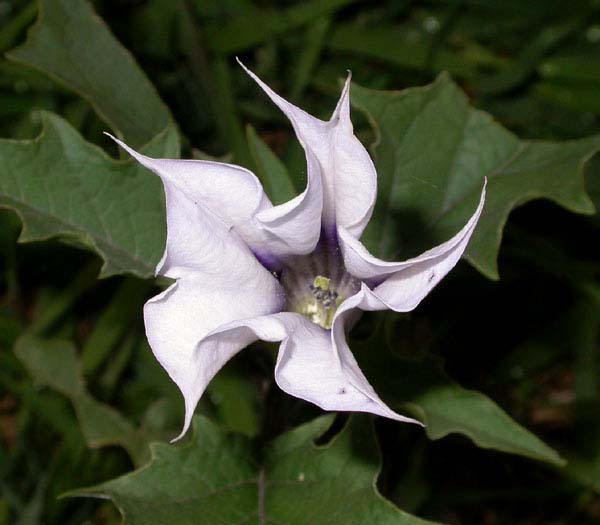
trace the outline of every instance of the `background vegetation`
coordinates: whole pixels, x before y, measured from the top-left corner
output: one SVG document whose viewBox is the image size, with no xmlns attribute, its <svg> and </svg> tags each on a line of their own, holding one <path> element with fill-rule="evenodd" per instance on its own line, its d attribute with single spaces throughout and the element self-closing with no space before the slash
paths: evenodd
<svg viewBox="0 0 600 525">
<path fill-rule="evenodd" d="M 600 131 L 600 3 L 596 0 L 446 0 L 412 1 L 309 0 L 305 2 L 232 0 L 110 0 L 94 2 L 94 8 L 124 48 L 129 50 L 165 102 L 161 105 L 141 73 L 130 68 L 120 46 L 89 17 L 83 2 L 42 1 L 49 32 L 37 31 L 23 48 L 27 31 L 38 15 L 38 1 L 2 0 L 0 8 L 0 68 L 0 137 L 0 178 L 0 524 L 120 524 L 119 513 L 110 501 L 87 498 L 57 498 L 67 491 L 104 482 L 148 461 L 147 442 L 173 438 L 182 422 L 183 406 L 179 393 L 152 356 L 145 341 L 141 313 L 143 302 L 158 290 L 148 263 L 131 261 L 96 243 L 95 250 L 105 258 L 104 279 L 96 278 L 103 264 L 83 236 L 57 225 L 30 215 L 10 197 L 9 182 L 27 162 L 11 149 L 47 129 L 64 138 L 74 128 L 86 142 L 73 138 L 65 157 L 55 157 L 52 149 L 35 161 L 46 174 L 58 173 L 59 195 L 68 196 L 81 169 L 75 161 L 98 162 L 88 143 L 98 144 L 116 158 L 119 152 L 101 132 L 118 127 L 137 147 L 152 140 L 159 151 L 177 153 L 173 122 L 177 122 L 185 157 L 233 159 L 267 178 L 280 167 L 264 147 L 266 143 L 279 157 L 299 187 L 305 162 L 289 125 L 234 62 L 237 55 L 285 97 L 323 118 L 331 111 L 347 69 L 359 85 L 380 90 L 395 90 L 428 84 L 446 70 L 474 105 L 523 139 L 564 141 L 592 136 Z M 429 431 L 378 419 L 374 423 L 383 465 L 377 486 L 383 495 L 404 510 L 432 521 L 451 524 L 600 524 L 600 376 L 598 336 L 600 321 L 600 222 L 591 207 L 558 186 L 556 202 L 529 199 L 550 194 L 553 188 L 516 195 L 503 235 L 497 268 L 493 246 L 481 258 L 475 250 L 412 314 L 386 317 L 366 315 L 353 334 L 360 361 L 382 394 L 429 420 Z M 236 357 L 213 382 L 199 409 L 221 429 L 246 435 L 256 447 L 321 412 L 277 391 L 272 384 L 272 355 L 267 345 Z M 588 197 L 600 206 L 600 161 L 591 158 L 600 141 L 593 138 L 560 145 L 561 158 L 542 152 L 538 158 L 573 180 L 585 168 Z M 136 197 L 122 204 L 137 209 L 161 202 L 157 185 L 139 192 L 134 182 L 120 193 Z M 390 345 L 403 364 L 373 363 L 373 333 Z M 357 133 L 366 145 L 374 142 L 374 129 L 357 106 L 353 113 Z M 320 442 L 325 444 L 345 422 L 341 415 Z M 58 206 L 88 206 L 75 191 L 73 203 L 66 197 Z M 444 107 L 455 108 L 462 103 L 457 91 Z M 30 222 L 17 244 L 22 225 L 15 209 Z M 155 254 L 160 237 L 144 245 Z M 358 105 L 373 116 L 368 97 Z M 392 370 L 393 378 L 376 378 L 383 369 Z M 430 393 L 445 393 L 428 405 Z M 110 176 L 139 176 L 117 170 Z M 434 139 L 422 148 L 435 152 Z M 522 433 L 513 420 L 533 433 Z"/>
</svg>

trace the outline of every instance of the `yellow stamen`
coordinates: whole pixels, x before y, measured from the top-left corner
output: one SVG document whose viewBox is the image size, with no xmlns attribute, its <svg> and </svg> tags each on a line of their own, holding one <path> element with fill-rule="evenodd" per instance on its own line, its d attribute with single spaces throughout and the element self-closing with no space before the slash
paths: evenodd
<svg viewBox="0 0 600 525">
<path fill-rule="evenodd" d="M 314 287 L 319 288 L 322 290 L 327 291 L 329 290 L 330 283 L 330 279 L 326 277 L 320 275 L 316 277 L 315 278 L 313 283 Z"/>
</svg>

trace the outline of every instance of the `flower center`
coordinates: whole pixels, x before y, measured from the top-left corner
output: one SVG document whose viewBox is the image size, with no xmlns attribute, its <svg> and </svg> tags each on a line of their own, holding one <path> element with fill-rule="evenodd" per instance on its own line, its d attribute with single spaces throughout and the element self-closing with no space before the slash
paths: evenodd
<svg viewBox="0 0 600 525">
<path fill-rule="evenodd" d="M 337 309 L 344 299 L 354 294 L 359 288 L 360 283 L 353 277 L 345 271 L 343 261 L 338 249 L 328 250 L 321 245 L 311 255 L 293 257 L 286 261 L 280 275 L 280 281 L 286 293 L 286 303 L 285 310 L 298 313 L 306 317 L 312 322 L 326 329 L 330 329 Z"/>
<path fill-rule="evenodd" d="M 311 295 L 306 294 L 306 299 L 296 306 L 296 310 L 314 323 L 327 329 L 331 328 L 335 312 L 342 300 L 337 291 L 330 289 L 330 279 L 319 275 L 314 279 L 313 283 L 309 284 Z"/>
</svg>

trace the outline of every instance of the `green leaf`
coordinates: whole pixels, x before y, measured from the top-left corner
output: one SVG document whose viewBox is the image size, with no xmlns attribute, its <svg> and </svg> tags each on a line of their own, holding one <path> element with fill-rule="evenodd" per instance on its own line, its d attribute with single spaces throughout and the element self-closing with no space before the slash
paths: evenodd
<svg viewBox="0 0 600 525">
<path fill-rule="evenodd" d="M 284 35 L 314 20 L 327 16 L 357 1 L 355 0 L 313 0 L 295 5 L 286 9 L 274 9 L 256 8 L 254 12 L 245 14 L 237 17 L 227 24 L 220 23 L 208 27 L 206 32 L 207 36 L 206 41 L 209 47 L 221 54 L 228 54 L 237 53 L 257 45 L 275 36 Z"/>
<path fill-rule="evenodd" d="M 43 112 L 41 116 L 43 130 L 36 139 L 22 141 L 0 140 L 0 207 L 13 209 L 23 221 L 23 229 L 19 239 L 22 243 L 60 236 L 62 239 L 96 251 L 104 261 L 100 276 L 130 272 L 142 277 L 151 277 L 163 251 L 165 236 L 164 198 L 160 180 L 132 161 L 120 162 L 113 160 L 99 148 L 87 142 L 65 121 L 58 116 Z M 177 135 L 174 128 L 167 128 L 142 150 L 148 154 L 167 157 L 176 154 L 179 148 Z"/>
<path fill-rule="evenodd" d="M 111 407 L 95 400 L 87 391 L 81 372 L 74 345 L 69 341 L 57 339 L 53 340 L 46 340 L 30 335 L 23 335 L 15 344 L 15 353 L 35 381 L 43 386 L 47 386 L 57 391 L 69 399 L 73 405 L 83 434 L 89 447 L 96 448 L 112 445 L 122 446 L 129 454 L 136 465 L 143 465 L 150 455 L 146 442 L 147 437 L 138 432 L 121 414 Z"/>
<path fill-rule="evenodd" d="M 174 523 L 180 525 L 238 523 L 284 523 L 289 525 L 357 523 L 407 525 L 421 525 L 432 524 L 403 512 L 381 497 L 375 486 L 380 461 L 371 423 L 367 416 L 354 416 L 343 432 L 324 447 L 316 447 L 313 442 L 331 425 L 332 417 L 326 416 L 304 425 L 276 439 L 266 450 L 263 465 L 257 466 L 253 459 L 251 443 L 239 437 L 225 434 L 207 419 L 199 417 L 194 420 L 194 435 L 189 443 L 180 447 L 152 445 L 153 461 L 145 468 L 97 486 L 72 492 L 70 496 L 91 496 L 111 499 L 123 513 L 125 524 L 160 525 Z"/>
<path fill-rule="evenodd" d="M 362 55 L 389 64 L 399 66 L 403 68 L 446 70 L 457 76 L 464 78 L 477 78 L 477 70 L 469 61 L 457 54 L 443 49 L 438 52 L 432 64 L 429 58 L 431 44 L 429 40 L 410 31 L 400 30 L 396 27 L 379 24 L 375 26 L 353 22 L 336 24 L 326 42 L 327 47 L 334 51 L 339 51 L 354 55 Z"/>
<path fill-rule="evenodd" d="M 498 405 L 482 393 L 465 389 L 447 379 L 445 384 L 436 385 L 419 395 L 409 402 L 413 407 L 416 413 L 421 415 L 426 427 L 427 436 L 433 440 L 442 438 L 452 433 L 459 433 L 468 437 L 479 447 L 499 450 L 505 452 L 524 456 L 562 466 L 564 462 L 555 451 L 505 413 Z"/>
<path fill-rule="evenodd" d="M 402 256 L 411 255 L 449 238 L 460 229 L 474 210 L 483 185 L 484 177 L 488 179 L 488 194 L 484 210 L 466 253 L 467 260 L 487 277 L 498 279 L 497 258 L 504 225 L 512 209 L 533 199 L 547 198 L 573 212 L 590 214 L 596 211 L 584 188 L 583 165 L 600 147 L 600 136 L 565 142 L 522 141 L 494 121 L 488 114 L 470 107 L 465 96 L 447 75 L 443 74 L 430 86 L 397 92 L 371 90 L 354 85 L 352 93 L 352 102 L 367 115 L 377 135 L 374 151 L 379 179 L 378 201 L 375 214 L 363 240 L 373 252 L 382 257 L 399 257 L 394 250 L 399 245 L 403 251 Z"/>
<path fill-rule="evenodd" d="M 33 378 L 42 385 L 48 386 L 66 396 L 76 398 L 84 393 L 84 384 L 80 375 L 74 348 L 67 342 L 61 341 L 46 342 L 42 339 L 32 336 L 25 335 L 18 339 L 15 345 L 15 353 Z"/>
<path fill-rule="evenodd" d="M 544 61 L 538 68 L 538 73 L 545 78 L 551 80 L 565 81 L 575 83 L 579 82 L 584 83 L 588 82 L 597 84 L 600 83 L 600 56 L 596 53 L 582 54 L 572 53 L 556 55 Z"/>
<path fill-rule="evenodd" d="M 257 390 L 254 385 L 248 378 L 247 369 L 230 362 L 225 368 L 221 369 L 208 386 L 207 392 L 214 407 L 218 423 L 227 430 L 253 437 L 260 433 L 260 420 L 258 415 L 260 402 Z"/>
<path fill-rule="evenodd" d="M 596 448 L 595 455 L 576 453 L 567 453 L 566 456 L 568 463 L 564 469 L 563 474 L 584 486 L 588 487 L 599 495 L 600 493 L 600 447 Z"/>
<path fill-rule="evenodd" d="M 1 28 L 0 35 L 0 54 L 14 45 L 18 39 L 21 33 L 31 22 L 35 17 L 38 10 L 37 2 L 30 2 L 27 6 L 23 8 Z"/>
<path fill-rule="evenodd" d="M 567 16 L 557 24 L 546 27 L 533 37 L 528 44 L 523 47 L 518 56 L 506 69 L 479 82 L 478 91 L 487 94 L 498 94 L 507 92 L 518 87 L 534 74 L 536 68 L 540 61 L 563 41 L 572 36 L 575 32 L 580 31 L 586 20 L 589 16 L 588 13 L 578 13 L 573 16 Z"/>
<path fill-rule="evenodd" d="M 532 93 L 537 97 L 544 99 L 552 103 L 577 112 L 587 112 L 600 113 L 600 102 L 597 95 L 599 89 L 598 84 L 588 83 L 575 83 L 571 84 L 559 82 L 553 82 L 548 81 L 535 83 L 531 88 Z"/>
<path fill-rule="evenodd" d="M 257 174 L 263 183 L 265 190 L 274 204 L 280 204 L 289 201 L 297 195 L 293 182 L 285 166 L 278 158 L 269 147 L 258 135 L 252 126 L 247 126 L 247 137 L 249 149 L 257 168 Z"/>
<path fill-rule="evenodd" d="M 86 0 L 41 0 L 38 20 L 29 33 L 26 43 L 8 53 L 8 57 L 31 66 L 42 71 L 71 89 L 90 102 L 98 114 L 102 118 L 134 147 L 139 147 L 148 142 L 157 134 L 172 124 L 170 113 L 145 75 L 132 56 L 115 38 L 100 17 L 96 15 Z"/>
<path fill-rule="evenodd" d="M 301 96 L 311 80 L 320 59 L 332 21 L 330 15 L 316 19 L 307 26 L 305 34 L 305 41 L 301 50 L 296 59 L 291 85 L 290 98 L 291 102 L 298 102 Z"/>
<path fill-rule="evenodd" d="M 379 339 L 375 336 L 368 341 L 353 345 L 353 350 L 360 365 L 378 393 L 393 408 L 410 411 L 426 425 L 425 429 L 429 438 L 435 440 L 454 433 L 462 434 L 472 440 L 477 446 L 523 456 L 561 466 L 565 463 L 556 452 L 506 414 L 497 404 L 480 392 L 464 389 L 447 376 L 438 361 L 428 356 L 411 359 L 401 357 L 377 343 Z"/>
<path fill-rule="evenodd" d="M 100 315 L 93 329 L 82 348 L 81 353 L 82 370 L 85 375 L 89 376 L 98 369 L 101 365 L 112 353 L 117 345 L 131 329 L 135 322 L 149 293 L 151 286 L 151 281 L 143 281 L 133 278 L 126 278 L 119 287 L 109 303 Z"/>
</svg>

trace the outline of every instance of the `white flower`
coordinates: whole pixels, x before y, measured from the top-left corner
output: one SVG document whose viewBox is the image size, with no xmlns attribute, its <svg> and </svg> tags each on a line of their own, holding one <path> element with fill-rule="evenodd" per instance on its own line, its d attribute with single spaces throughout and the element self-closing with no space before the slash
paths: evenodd
<svg viewBox="0 0 600 525">
<path fill-rule="evenodd" d="M 246 70 L 291 122 L 306 155 L 308 183 L 304 192 L 283 205 L 273 206 L 255 175 L 240 166 L 207 161 L 154 159 L 141 155 L 117 140 L 136 160 L 159 176 L 164 184 L 167 215 L 167 241 L 164 254 L 155 272 L 177 280 L 167 290 L 146 302 L 144 310 L 146 333 L 155 356 L 181 390 L 185 400 L 185 422 L 180 438 L 187 431 L 195 408 L 208 383 L 231 357 L 257 339 L 281 342 L 275 369 L 275 379 L 281 390 L 328 410 L 368 412 L 401 421 L 419 423 L 396 413 L 383 403 L 362 373 L 346 342 L 345 333 L 356 319 L 358 311 L 389 309 L 403 313 L 412 310 L 455 265 L 464 251 L 482 211 L 485 195 L 485 186 L 478 207 L 466 225 L 453 238 L 413 259 L 402 262 L 385 262 L 372 256 L 359 240 L 371 216 L 376 198 L 376 171 L 369 155 L 353 133 L 349 103 L 350 75 L 330 121 L 319 120 L 281 98 L 251 72 Z"/>
</svg>

